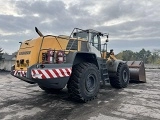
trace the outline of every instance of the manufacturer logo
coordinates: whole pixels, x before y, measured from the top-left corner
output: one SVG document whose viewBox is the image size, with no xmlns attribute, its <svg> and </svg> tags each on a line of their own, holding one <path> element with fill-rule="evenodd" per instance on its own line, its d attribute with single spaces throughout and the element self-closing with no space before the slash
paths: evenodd
<svg viewBox="0 0 160 120">
<path fill-rule="evenodd" d="M 19 52 L 19 55 L 27 55 L 31 53 L 31 51 L 26 51 L 22 52 Z"/>
</svg>

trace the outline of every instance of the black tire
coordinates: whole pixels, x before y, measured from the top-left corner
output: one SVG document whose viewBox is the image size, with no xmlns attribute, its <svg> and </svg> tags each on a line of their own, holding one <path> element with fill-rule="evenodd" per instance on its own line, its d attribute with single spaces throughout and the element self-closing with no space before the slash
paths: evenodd
<svg viewBox="0 0 160 120">
<path fill-rule="evenodd" d="M 47 93 L 56 93 L 60 92 L 63 88 L 59 89 L 49 88 L 39 85 L 39 87 Z"/>
<path fill-rule="evenodd" d="M 84 102 L 90 101 L 94 99 L 97 95 L 99 90 L 100 84 L 100 73 L 98 69 L 95 64 L 89 63 L 84 63 L 86 62 L 82 63 L 81 63 L 74 66 L 72 72 L 70 79 L 67 85 L 69 96 L 73 99 L 77 101 Z"/>
<path fill-rule="evenodd" d="M 130 75 L 129 68 L 127 65 L 128 64 L 123 63 L 119 63 L 117 71 L 115 76 L 110 76 L 110 83 L 112 87 L 120 89 L 123 88 L 127 87 L 130 79 Z"/>
</svg>

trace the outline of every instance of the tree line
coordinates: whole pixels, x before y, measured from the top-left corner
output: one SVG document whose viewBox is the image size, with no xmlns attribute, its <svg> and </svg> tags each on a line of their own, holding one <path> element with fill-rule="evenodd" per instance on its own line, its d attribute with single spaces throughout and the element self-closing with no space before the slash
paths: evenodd
<svg viewBox="0 0 160 120">
<path fill-rule="evenodd" d="M 143 63 L 150 64 L 160 64 L 160 49 L 154 49 L 153 51 L 147 50 L 145 50 L 144 48 L 138 52 L 134 52 L 130 50 L 126 50 L 121 52 L 116 55 L 117 58 L 125 61 L 136 61 L 141 60 L 145 62 Z"/>
<path fill-rule="evenodd" d="M 4 50 L 0 47 L 0 61 L 4 59 L 4 58 L 1 57 L 4 55 L 10 55 L 7 53 L 2 51 Z M 12 55 L 16 55 L 17 54 L 17 50 L 16 52 L 13 52 Z"/>
</svg>

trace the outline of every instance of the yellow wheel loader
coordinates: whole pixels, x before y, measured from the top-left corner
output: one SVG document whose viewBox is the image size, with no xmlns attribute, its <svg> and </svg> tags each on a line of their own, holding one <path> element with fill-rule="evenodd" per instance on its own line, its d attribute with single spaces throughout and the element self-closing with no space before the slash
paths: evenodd
<svg viewBox="0 0 160 120">
<path fill-rule="evenodd" d="M 11 75 L 12 75 L 24 81 L 32 84 L 37 83 L 41 89 L 47 92 L 53 91 L 58 91 L 62 90 L 67 85 L 69 96 L 73 99 L 79 101 L 85 102 L 89 101 L 93 99 L 97 96 L 101 82 L 106 86 L 106 83 L 110 83 L 112 87 L 117 88 L 125 88 L 131 80 L 137 81 L 146 82 L 144 63 L 141 61 L 122 61 L 115 58 L 113 50 L 107 51 L 108 34 L 99 32 L 91 29 L 83 30 L 75 27 L 69 36 L 61 35 L 57 36 L 51 35 L 43 35 L 36 27 L 35 29 L 40 37 L 33 39 L 28 40 L 21 42 L 20 48 L 17 55 L 15 64 L 12 68 Z M 102 44 L 102 40 L 105 36 L 106 42 Z"/>
</svg>

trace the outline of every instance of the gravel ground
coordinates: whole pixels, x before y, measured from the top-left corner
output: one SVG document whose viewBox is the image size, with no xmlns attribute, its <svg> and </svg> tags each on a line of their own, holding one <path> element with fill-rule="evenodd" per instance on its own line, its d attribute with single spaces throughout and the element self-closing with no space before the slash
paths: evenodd
<svg viewBox="0 0 160 120">
<path fill-rule="evenodd" d="M 45 120 L 43 119 L 50 120 L 137 120 L 156 120 L 160 119 L 160 70 L 153 69 L 155 70 L 146 70 L 147 79 L 147 83 L 139 84 L 131 83 L 127 88 L 119 90 L 115 89 L 108 85 L 104 88 L 100 89 L 100 91 L 97 99 L 88 103 L 83 104 L 74 102 L 69 99 L 67 93 L 67 88 L 58 94 L 48 94 L 43 91 L 36 85 L 31 85 L 11 76 L 10 73 L 0 72 L 0 120 Z"/>
</svg>

